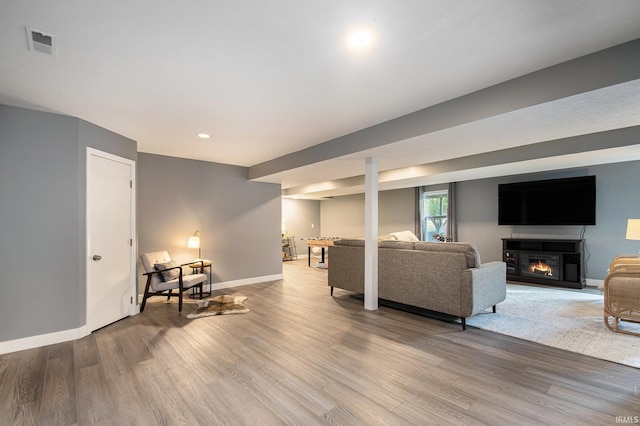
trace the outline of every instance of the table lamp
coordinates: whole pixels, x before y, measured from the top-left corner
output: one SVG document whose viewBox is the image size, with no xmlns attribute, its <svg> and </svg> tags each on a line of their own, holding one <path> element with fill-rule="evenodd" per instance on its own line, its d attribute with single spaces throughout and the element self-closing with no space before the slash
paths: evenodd
<svg viewBox="0 0 640 426">
<path fill-rule="evenodd" d="M 626 239 L 631 240 L 640 240 L 640 219 L 628 219 L 627 227 L 626 232 Z M 640 249 L 638 252 L 638 257 L 640 257 Z"/>
<path fill-rule="evenodd" d="M 188 244 L 186 245 L 190 248 L 198 248 L 198 259 L 201 259 L 201 250 L 200 237 L 197 235 L 201 232 L 197 230 L 194 235 L 189 237 Z"/>
</svg>

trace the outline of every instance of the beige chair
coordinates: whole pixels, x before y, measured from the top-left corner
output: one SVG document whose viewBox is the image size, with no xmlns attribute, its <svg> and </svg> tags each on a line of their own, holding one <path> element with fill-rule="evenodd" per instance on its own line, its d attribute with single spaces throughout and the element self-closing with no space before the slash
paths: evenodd
<svg viewBox="0 0 640 426">
<path fill-rule="evenodd" d="M 156 251 L 158 252 L 145 253 L 140 256 L 145 272 L 143 275 L 147 277 L 143 300 L 139 312 L 143 312 L 145 307 L 147 298 L 154 296 L 166 296 L 168 301 L 171 297 L 179 297 L 179 312 L 182 312 L 183 296 L 184 291 L 193 288 L 199 290 L 199 298 L 202 299 L 203 291 L 203 284 L 208 281 L 205 273 L 187 274 L 184 273 L 185 268 L 188 271 L 192 270 L 193 263 L 185 264 L 181 265 L 171 259 L 167 251 Z M 173 294 L 173 289 L 177 289 L 177 294 Z"/>
<path fill-rule="evenodd" d="M 617 257 L 611 262 L 608 274 L 604 281 L 604 323 L 611 331 L 640 336 L 640 333 L 635 332 L 619 328 L 619 322 L 623 321 L 640 322 L 640 258 L 636 255 L 627 255 Z"/>
</svg>

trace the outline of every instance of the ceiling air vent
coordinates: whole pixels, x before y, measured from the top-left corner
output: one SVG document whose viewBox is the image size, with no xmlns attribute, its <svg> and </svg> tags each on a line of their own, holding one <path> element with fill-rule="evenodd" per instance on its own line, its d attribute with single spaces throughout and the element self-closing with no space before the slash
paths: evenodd
<svg viewBox="0 0 640 426">
<path fill-rule="evenodd" d="M 48 34 L 41 31 L 26 27 L 28 42 L 29 50 L 36 51 L 50 55 L 55 55 L 55 36 Z"/>
</svg>

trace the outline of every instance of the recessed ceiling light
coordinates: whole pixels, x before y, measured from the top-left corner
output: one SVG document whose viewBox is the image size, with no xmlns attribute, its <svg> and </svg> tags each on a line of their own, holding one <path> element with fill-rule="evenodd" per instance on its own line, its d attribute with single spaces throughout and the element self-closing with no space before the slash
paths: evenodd
<svg viewBox="0 0 640 426">
<path fill-rule="evenodd" d="M 362 31 L 356 31 L 351 33 L 348 38 L 348 42 L 350 46 L 356 48 L 360 48 L 365 47 L 371 44 L 373 37 L 370 32 Z"/>
<path fill-rule="evenodd" d="M 206 139 L 210 138 L 210 135 L 205 133 L 198 133 L 197 135 L 199 138 Z"/>
<path fill-rule="evenodd" d="M 360 28 L 352 31 L 347 34 L 347 45 L 351 51 L 364 51 L 368 50 L 373 46 L 375 39 L 374 34 L 371 30 Z"/>
</svg>

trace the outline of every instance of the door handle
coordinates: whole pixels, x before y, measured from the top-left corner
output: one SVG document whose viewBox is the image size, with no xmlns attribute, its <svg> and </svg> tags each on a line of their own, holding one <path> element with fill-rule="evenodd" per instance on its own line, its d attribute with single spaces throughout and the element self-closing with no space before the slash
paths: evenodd
<svg viewBox="0 0 640 426">
<path fill-rule="evenodd" d="M 95 261 L 97 261 L 101 260 L 101 256 L 99 255 L 95 255 L 91 258 Z"/>
</svg>

